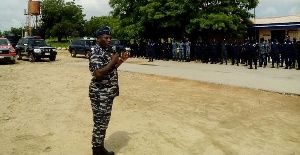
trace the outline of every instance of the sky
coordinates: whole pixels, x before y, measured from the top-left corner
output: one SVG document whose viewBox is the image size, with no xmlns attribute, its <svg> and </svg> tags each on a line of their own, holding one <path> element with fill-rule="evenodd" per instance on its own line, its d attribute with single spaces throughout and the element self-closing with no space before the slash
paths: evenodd
<svg viewBox="0 0 300 155">
<path fill-rule="evenodd" d="M 24 14 L 24 9 L 27 9 L 28 5 L 28 0 L 1 0 L 0 9 L 0 30 L 1 32 L 9 30 L 13 27 L 18 28 L 24 26 L 26 21 L 26 17 Z M 255 10 L 256 18 L 278 17 L 283 16 L 291 15 L 300 14 L 300 0 L 260 0 L 259 4 Z M 86 14 L 85 20 L 89 20 L 93 16 L 104 16 L 109 15 L 109 13 L 113 9 L 108 5 L 109 0 L 75 0 L 75 3 L 83 7 L 83 13 Z M 254 14 L 254 9 L 250 11 Z M 71 0 L 64 0 L 69 1 Z"/>
</svg>

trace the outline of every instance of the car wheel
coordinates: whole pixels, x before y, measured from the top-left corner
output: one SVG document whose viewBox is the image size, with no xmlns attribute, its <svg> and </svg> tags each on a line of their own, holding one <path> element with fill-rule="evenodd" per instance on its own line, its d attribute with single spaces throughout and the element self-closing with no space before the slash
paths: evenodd
<svg viewBox="0 0 300 155">
<path fill-rule="evenodd" d="M 74 57 L 76 57 L 76 51 L 74 50 L 71 51 L 71 56 Z"/>
<path fill-rule="evenodd" d="M 15 64 L 16 62 L 16 60 L 11 60 L 10 62 L 11 64 Z"/>
<path fill-rule="evenodd" d="M 51 61 L 55 61 L 56 60 L 56 56 L 52 56 L 48 59 Z"/>
<path fill-rule="evenodd" d="M 17 60 L 22 60 L 21 52 L 18 52 L 17 55 Z"/>
<path fill-rule="evenodd" d="M 91 52 L 90 51 L 86 51 L 85 56 L 88 60 L 89 59 Z"/>
<path fill-rule="evenodd" d="M 35 58 L 32 52 L 31 54 L 30 52 L 29 56 L 29 60 L 30 62 L 34 62 L 35 60 Z"/>
</svg>

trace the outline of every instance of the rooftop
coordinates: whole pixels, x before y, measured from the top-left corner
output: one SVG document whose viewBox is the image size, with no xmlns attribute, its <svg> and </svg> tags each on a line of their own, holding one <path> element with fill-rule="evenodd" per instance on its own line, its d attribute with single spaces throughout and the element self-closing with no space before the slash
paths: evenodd
<svg viewBox="0 0 300 155">
<path fill-rule="evenodd" d="M 255 23 L 254 24 L 258 25 L 256 24 L 266 24 L 281 23 L 289 23 L 294 22 L 292 23 L 299 22 L 300 22 L 300 14 L 298 15 L 293 15 L 278 17 L 261 18 L 256 18 L 251 20 Z"/>
</svg>

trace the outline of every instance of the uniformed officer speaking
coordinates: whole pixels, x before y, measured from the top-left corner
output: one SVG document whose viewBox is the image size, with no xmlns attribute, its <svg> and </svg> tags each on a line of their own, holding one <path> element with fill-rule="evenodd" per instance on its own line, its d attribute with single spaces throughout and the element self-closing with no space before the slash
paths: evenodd
<svg viewBox="0 0 300 155">
<path fill-rule="evenodd" d="M 107 26 L 97 31 L 96 32 L 97 42 L 97 46 L 92 52 L 89 59 L 89 69 L 93 77 L 92 78 L 89 88 L 89 95 L 91 103 L 93 114 L 94 128 L 93 126 L 92 143 L 93 155 L 113 155 L 115 152 L 108 152 L 104 147 L 104 140 L 106 132 L 109 122 L 114 98 L 119 95 L 118 76 L 117 69 L 123 62 L 127 60 L 129 56 L 128 52 L 123 53 L 120 58 L 118 53 L 113 54 L 108 51 L 111 40 L 111 35 L 110 28 Z"/>
</svg>

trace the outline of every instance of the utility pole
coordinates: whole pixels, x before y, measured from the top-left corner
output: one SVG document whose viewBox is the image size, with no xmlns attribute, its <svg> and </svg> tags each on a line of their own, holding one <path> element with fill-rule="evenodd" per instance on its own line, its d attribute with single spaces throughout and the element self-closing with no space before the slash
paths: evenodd
<svg viewBox="0 0 300 155">
<path fill-rule="evenodd" d="M 22 32 L 21 37 L 23 38 L 24 37 L 23 32 L 23 27 L 24 29 L 23 24 L 22 22 L 21 25 L 22 27 L 21 28 Z"/>
</svg>

